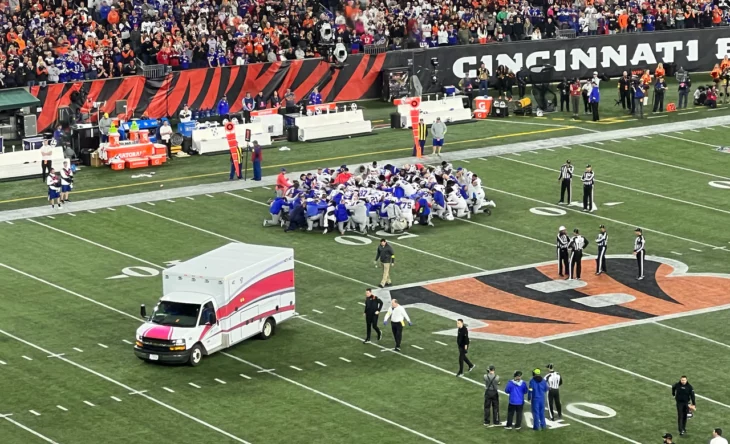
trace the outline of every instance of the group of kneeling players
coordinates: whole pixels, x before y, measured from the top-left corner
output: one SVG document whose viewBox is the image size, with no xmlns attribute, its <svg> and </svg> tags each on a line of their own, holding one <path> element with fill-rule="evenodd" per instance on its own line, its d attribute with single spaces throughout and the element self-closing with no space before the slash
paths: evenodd
<svg viewBox="0 0 730 444">
<path fill-rule="evenodd" d="M 495 203 L 487 199 L 478 176 L 462 167 L 455 169 L 446 161 L 435 167 L 418 164 L 406 164 L 399 168 L 389 164 L 381 167 L 375 162 L 368 166 L 360 166 L 354 174 L 344 165 L 337 169 L 320 169 L 315 173 L 303 174 L 285 190 L 277 190 L 277 197 L 270 201 L 270 219 L 264 220 L 263 226 L 282 226 L 288 231 L 306 228 L 307 231 L 322 230 L 324 234 L 335 230 L 344 235 L 346 230 L 366 233 L 368 229 L 383 229 L 392 233 L 409 230 L 414 224 L 433 226 L 432 219 L 434 215 L 445 220 L 457 218 L 470 218 L 472 214 L 484 213 L 491 214 L 489 207 L 496 207 Z"/>
</svg>

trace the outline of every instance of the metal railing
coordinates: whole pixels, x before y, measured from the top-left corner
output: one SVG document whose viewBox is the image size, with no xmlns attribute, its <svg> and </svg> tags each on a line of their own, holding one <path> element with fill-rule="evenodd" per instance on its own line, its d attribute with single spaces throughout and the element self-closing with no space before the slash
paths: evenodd
<svg viewBox="0 0 730 444">
<path fill-rule="evenodd" d="M 556 38 L 559 39 L 574 39 L 578 36 L 575 29 L 560 29 L 562 30 L 557 30 L 556 34 Z"/>
<path fill-rule="evenodd" d="M 388 45 L 386 44 L 372 44 L 370 45 L 364 45 L 364 54 L 371 54 L 369 55 L 384 53 L 388 50 Z"/>
</svg>

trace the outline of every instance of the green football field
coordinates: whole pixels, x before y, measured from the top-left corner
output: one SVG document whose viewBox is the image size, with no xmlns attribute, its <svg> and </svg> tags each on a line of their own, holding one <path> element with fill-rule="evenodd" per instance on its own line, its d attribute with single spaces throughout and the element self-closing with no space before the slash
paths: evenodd
<svg viewBox="0 0 730 444">
<path fill-rule="evenodd" d="M 0 223 L 0 301 L 0 443 L 368 443 L 424 442 L 444 443 L 657 443 L 664 432 L 677 433 L 676 411 L 669 386 L 686 374 L 697 392 L 697 411 L 680 443 L 706 443 L 714 426 L 730 430 L 730 387 L 724 383 L 730 343 L 726 308 L 730 308 L 730 155 L 713 149 L 728 142 L 730 126 L 696 129 L 462 160 L 453 164 L 478 173 L 496 208 L 467 220 L 435 221 L 435 227 L 416 226 L 406 234 L 293 232 L 262 226 L 272 189 L 257 187 L 73 212 L 73 202 L 62 213 Z M 206 358 L 199 367 L 151 365 L 136 359 L 132 350 L 140 303 L 151 307 L 161 295 L 161 270 L 231 242 L 291 247 L 295 250 L 297 314 L 266 341 L 252 339 Z M 362 345 L 365 332 L 362 303 L 365 288 L 378 286 L 381 271 L 372 265 L 379 238 L 388 237 L 396 252 L 392 291 L 424 295 L 424 304 L 450 297 L 469 313 L 492 313 L 473 326 L 469 355 L 477 369 L 458 379 L 454 320 L 423 307 L 407 307 L 414 325 L 405 328 L 402 354 L 390 351 L 394 343 L 388 326 L 381 341 Z M 504 385 L 518 369 L 526 375 L 552 362 L 563 376 L 563 420 L 550 422 L 548 432 L 532 432 L 530 418 L 520 431 L 483 427 L 483 375 L 488 364 L 495 365 Z M 584 295 L 596 296 L 580 310 L 557 294 L 525 289 L 536 275 L 556 273 L 554 239 L 559 225 L 579 229 L 591 242 L 583 263 Z M 578 206 L 559 206 L 558 168 L 569 157 L 579 173 L 587 162 L 596 170 L 596 212 L 584 214 Z M 648 279 L 637 284 L 632 252 L 635 226 L 644 229 L 649 257 Z M 595 277 L 595 237 L 602 223 L 609 231 L 608 276 Z M 636 299 L 615 307 L 599 296 L 629 293 Z M 521 132 L 544 131 L 546 120 L 522 120 Z M 478 338 L 477 332 L 503 335 L 507 341 Z M 530 134 L 533 139 L 563 136 L 562 132 Z M 302 168 L 316 165 L 316 158 L 302 155 Z M 408 155 L 403 152 L 373 156 L 367 160 Z M 506 420 L 507 400 L 501 397 L 501 420 Z M 503 313 L 532 317 L 532 321 L 517 320 Z M 582 198 L 576 180 L 573 201 Z M 609 123 L 599 131 L 619 129 Z M 565 131 L 585 135 L 579 127 Z"/>
</svg>

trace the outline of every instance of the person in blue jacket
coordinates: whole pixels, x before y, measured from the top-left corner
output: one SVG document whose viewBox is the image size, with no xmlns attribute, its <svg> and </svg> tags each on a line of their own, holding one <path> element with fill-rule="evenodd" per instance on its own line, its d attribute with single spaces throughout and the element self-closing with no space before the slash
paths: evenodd
<svg viewBox="0 0 730 444">
<path fill-rule="evenodd" d="M 322 103 L 322 98 L 320 93 L 319 92 L 317 87 L 316 86 L 310 94 L 309 99 L 309 104 L 312 105 L 317 105 Z"/>
<path fill-rule="evenodd" d="M 320 206 L 316 199 L 312 198 L 307 198 L 306 203 L 307 231 L 313 231 L 313 226 L 315 221 L 321 222 Z"/>
<path fill-rule="evenodd" d="M 529 383 L 528 401 L 531 402 L 531 407 L 533 418 L 533 430 L 546 430 L 547 428 L 545 417 L 545 395 L 548 390 L 547 382 L 541 377 L 541 370 L 538 368 L 533 371 L 533 377 Z"/>
<path fill-rule="evenodd" d="M 430 219 L 431 209 L 431 205 L 425 195 L 423 193 L 417 201 L 417 206 L 418 208 L 417 212 L 418 216 L 418 224 L 423 225 L 434 226 Z"/>
<path fill-rule="evenodd" d="M 263 227 L 272 226 L 283 226 L 283 221 L 281 218 L 282 209 L 287 203 L 286 199 L 282 197 L 278 197 L 270 201 L 270 207 L 269 211 L 271 215 L 271 220 L 267 219 L 263 221 Z"/>
<path fill-rule="evenodd" d="M 217 107 L 218 115 L 223 116 L 228 116 L 230 107 L 225 96 L 223 96 L 220 100 Z"/>
<path fill-rule="evenodd" d="M 348 211 L 346 206 L 340 199 L 340 203 L 337 204 L 335 211 L 335 216 L 337 224 L 337 228 L 341 235 L 345 235 L 345 225 L 349 219 Z"/>
<path fill-rule="evenodd" d="M 509 396 L 508 414 L 505 429 L 513 429 L 518 430 L 521 428 L 525 398 L 525 396 L 528 392 L 527 384 L 522 379 L 522 372 L 517 370 L 514 374 L 514 379 L 508 382 L 505 388 L 505 393 Z M 515 422 L 513 427 L 513 418 Z"/>
<path fill-rule="evenodd" d="M 600 99 L 600 91 L 598 86 L 595 80 L 592 84 L 592 88 L 589 97 L 589 101 L 592 111 L 593 116 L 592 121 L 599 121 L 599 114 L 598 110 Z"/>
</svg>

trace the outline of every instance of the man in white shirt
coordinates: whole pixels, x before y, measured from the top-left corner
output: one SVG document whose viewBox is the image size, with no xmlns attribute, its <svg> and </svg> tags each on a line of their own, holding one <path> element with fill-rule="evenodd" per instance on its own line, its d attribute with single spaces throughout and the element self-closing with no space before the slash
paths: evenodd
<svg viewBox="0 0 730 444">
<path fill-rule="evenodd" d="M 192 114 L 187 104 L 185 104 L 183 110 L 180 111 L 179 116 L 180 122 L 183 123 L 190 122 Z"/>
<path fill-rule="evenodd" d="M 60 173 L 61 179 L 61 186 L 60 201 L 64 203 L 69 202 L 69 194 L 73 187 L 73 172 L 70 165 L 68 160 L 63 160 L 63 166 Z"/>
<path fill-rule="evenodd" d="M 46 178 L 52 169 L 53 147 L 50 145 L 48 140 L 44 140 L 40 150 L 41 157 L 42 171 L 42 181 L 46 182 Z"/>
<path fill-rule="evenodd" d="M 55 208 L 56 204 L 60 210 L 62 204 L 60 198 L 60 189 L 61 191 L 60 179 L 56 176 L 55 171 L 52 167 L 49 173 L 46 177 L 45 181 L 47 185 L 48 189 L 48 198 L 51 208 Z"/>
<path fill-rule="evenodd" d="M 715 428 L 713 431 L 712 435 L 713 437 L 709 443 L 710 444 L 728 444 L 728 440 L 726 438 L 722 437 L 722 433 L 723 433 L 721 428 Z"/>
<path fill-rule="evenodd" d="M 163 125 L 159 130 L 160 134 L 160 138 L 166 146 L 167 150 L 167 156 L 169 160 L 172 160 L 171 143 L 171 138 L 173 131 L 171 126 L 169 120 L 165 119 L 164 118 Z"/>
<path fill-rule="evenodd" d="M 394 350 L 399 352 L 402 338 L 402 331 L 406 321 L 410 327 L 412 324 L 410 318 L 403 307 L 399 305 L 398 301 L 396 299 L 392 299 L 391 303 L 391 307 L 388 311 L 384 319 L 384 325 L 387 325 L 389 319 L 392 321 L 391 324 L 393 334 L 395 342 L 395 346 Z"/>
</svg>

